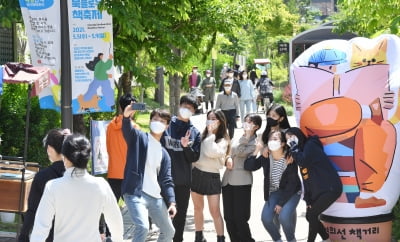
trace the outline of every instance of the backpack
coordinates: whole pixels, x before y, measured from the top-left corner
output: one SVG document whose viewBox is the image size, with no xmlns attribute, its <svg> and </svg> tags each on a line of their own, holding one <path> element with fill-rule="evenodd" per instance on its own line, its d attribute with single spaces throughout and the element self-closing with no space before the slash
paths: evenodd
<svg viewBox="0 0 400 242">
<path fill-rule="evenodd" d="M 271 79 L 266 78 L 265 79 L 261 79 L 260 82 L 260 94 L 264 97 L 266 97 L 268 93 L 272 93 L 272 84 L 270 80 Z"/>
</svg>

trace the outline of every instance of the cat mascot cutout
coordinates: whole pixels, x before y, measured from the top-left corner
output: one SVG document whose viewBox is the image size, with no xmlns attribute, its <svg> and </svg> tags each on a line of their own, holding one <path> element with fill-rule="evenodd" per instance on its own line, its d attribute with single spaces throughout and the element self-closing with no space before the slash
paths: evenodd
<svg viewBox="0 0 400 242">
<path fill-rule="evenodd" d="M 303 132 L 308 135 L 318 135 L 330 160 L 336 169 L 343 183 L 343 192 L 340 198 L 324 212 L 322 217 L 328 232 L 333 240 L 364 241 L 390 241 L 391 231 L 391 212 L 397 201 L 400 193 L 400 164 L 399 149 L 397 145 L 400 116 L 399 93 L 400 79 L 400 39 L 393 35 L 382 35 L 374 39 L 370 39 L 358 37 L 350 40 L 329 40 L 318 43 L 310 47 L 293 62 L 290 71 L 293 104 L 294 104 L 296 120 Z"/>
</svg>

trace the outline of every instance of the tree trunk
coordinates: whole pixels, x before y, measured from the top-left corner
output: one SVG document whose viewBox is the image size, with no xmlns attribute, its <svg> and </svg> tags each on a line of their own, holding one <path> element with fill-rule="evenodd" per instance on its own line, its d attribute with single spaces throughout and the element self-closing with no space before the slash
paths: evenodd
<svg viewBox="0 0 400 242">
<path fill-rule="evenodd" d="M 130 72 L 124 72 L 120 77 L 118 80 L 118 83 L 115 83 L 116 86 L 118 91 L 117 94 L 116 102 L 118 107 L 119 107 L 119 99 L 122 95 L 133 92 L 132 91 L 131 84 L 131 79 L 132 73 Z M 124 111 L 123 110 L 119 110 L 117 107 L 116 114 L 121 114 L 119 113 Z"/>
<path fill-rule="evenodd" d="M 161 105 L 159 106 L 164 106 L 164 92 L 165 88 L 164 83 L 164 68 L 162 67 L 157 67 L 156 70 L 156 77 L 155 81 L 158 86 L 157 87 L 155 91 L 155 101 L 159 103 Z"/>
<path fill-rule="evenodd" d="M 77 115 L 73 115 L 73 132 L 75 133 L 79 133 L 85 135 L 87 134 L 87 129 L 85 125 L 84 118 L 83 114 L 79 114 Z"/>
<path fill-rule="evenodd" d="M 132 82 L 131 84 L 132 76 L 132 72 L 128 71 L 130 72 L 124 72 L 120 78 L 120 84 L 121 86 L 123 95 L 124 94 L 133 92 L 132 91 L 132 86 L 131 88 Z"/>
<path fill-rule="evenodd" d="M 169 97 L 170 101 L 169 100 L 170 108 L 170 113 L 173 115 L 177 115 L 178 109 L 179 108 L 180 94 L 181 90 L 180 90 L 182 79 L 182 78 L 178 73 L 174 73 L 174 75 L 169 74 L 169 79 L 170 93 Z"/>
</svg>

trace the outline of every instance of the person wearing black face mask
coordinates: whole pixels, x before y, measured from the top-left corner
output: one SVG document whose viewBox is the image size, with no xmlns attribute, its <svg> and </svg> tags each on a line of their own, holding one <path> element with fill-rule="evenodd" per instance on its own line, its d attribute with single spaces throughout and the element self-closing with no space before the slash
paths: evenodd
<svg viewBox="0 0 400 242">
<path fill-rule="evenodd" d="M 273 131 L 286 131 L 290 126 L 285 108 L 281 105 L 275 103 L 268 109 L 266 113 L 267 123 L 264 131 L 261 138 L 264 145 L 268 144 L 268 138 L 272 130 Z"/>
</svg>

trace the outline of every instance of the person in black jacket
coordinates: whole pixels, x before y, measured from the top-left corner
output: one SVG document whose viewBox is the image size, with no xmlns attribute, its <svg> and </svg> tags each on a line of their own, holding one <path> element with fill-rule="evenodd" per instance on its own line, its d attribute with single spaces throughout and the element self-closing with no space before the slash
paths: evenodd
<svg viewBox="0 0 400 242">
<path fill-rule="evenodd" d="M 255 171 L 262 167 L 264 172 L 264 197 L 265 203 L 263 208 L 261 217 L 264 226 L 274 241 L 282 241 L 279 230 L 279 224 L 282 225 L 287 241 L 296 241 L 295 235 L 296 221 L 296 208 L 299 202 L 301 193 L 301 186 L 297 165 L 288 159 L 286 141 L 284 133 L 278 130 L 270 133 L 268 140 L 268 147 L 264 148 L 261 143 L 257 145 L 255 152 L 245 161 L 244 166 L 245 170 Z M 258 157 L 255 156 L 261 151 L 263 153 Z M 275 221 L 279 221 L 278 225 Z"/>
<path fill-rule="evenodd" d="M 224 91 L 224 85 L 225 81 L 229 81 L 229 79 L 232 83 L 232 91 L 236 93 L 240 99 L 241 95 L 241 92 L 240 85 L 237 79 L 237 78 L 234 77 L 235 73 L 236 72 L 232 69 L 228 68 L 227 71 L 227 76 L 225 79 L 221 80 L 220 87 L 219 85 L 219 90 L 220 92 Z"/>
<path fill-rule="evenodd" d="M 304 133 L 297 127 L 287 129 L 286 134 L 287 142 L 290 147 L 290 153 L 295 163 L 299 166 L 304 185 L 304 199 L 307 205 L 306 218 L 309 223 L 308 242 L 315 241 L 316 235 L 319 234 L 324 241 L 329 241 L 329 235 L 326 231 L 323 225 L 319 219 L 319 215 L 324 211 L 339 198 L 342 192 L 342 184 L 337 172 L 324 152 L 322 144 L 317 136 L 306 137 Z"/>
<path fill-rule="evenodd" d="M 173 219 L 173 224 L 175 229 L 174 242 L 179 242 L 183 241 L 183 236 L 186 219 L 187 210 L 189 202 L 192 170 L 192 163 L 198 161 L 200 154 L 200 150 L 201 138 L 200 133 L 190 120 L 190 117 L 194 114 L 197 107 L 197 102 L 196 97 L 189 95 L 183 95 L 180 100 L 180 104 L 178 116 L 173 116 L 168 127 L 165 131 L 160 141 L 171 157 L 171 171 L 175 187 L 174 188 L 176 200 L 177 212 L 176 216 Z"/>
<path fill-rule="evenodd" d="M 24 216 L 24 220 L 23 225 L 20 232 L 18 240 L 20 242 L 29 242 L 29 236 L 33 227 L 36 211 L 39 205 L 39 203 L 43 194 L 46 183 L 50 180 L 61 177 L 63 176 L 65 169 L 62 159 L 61 149 L 65 136 L 70 134 L 70 131 L 67 129 L 51 129 L 47 134 L 43 140 L 43 144 L 46 150 L 49 159 L 52 164 L 50 166 L 39 171 L 35 176 L 32 183 L 28 199 L 28 209 Z M 53 241 L 53 228 L 52 228 L 46 241 L 47 242 Z"/>
</svg>

